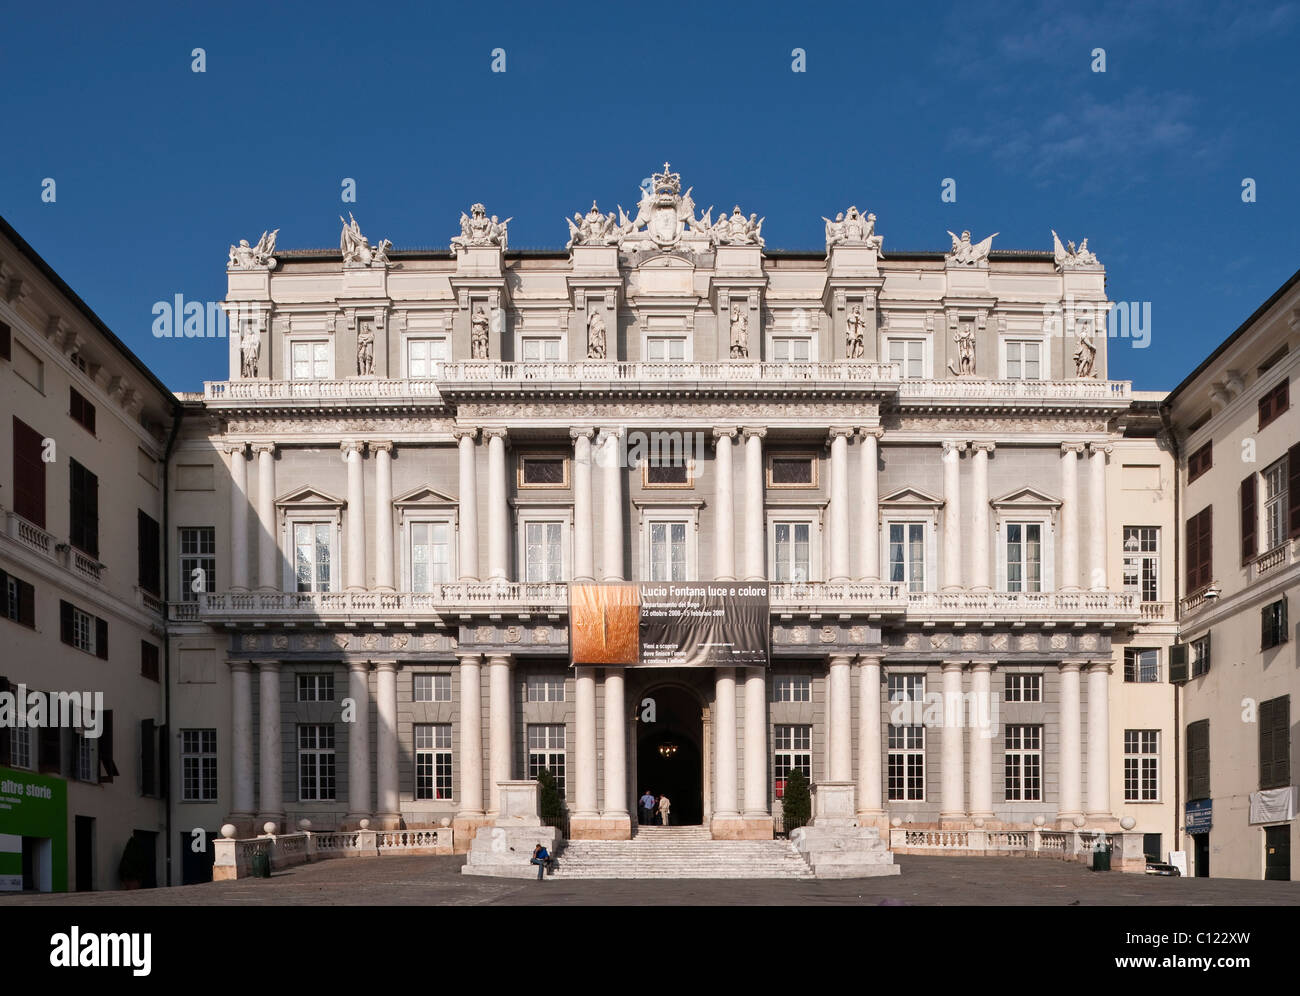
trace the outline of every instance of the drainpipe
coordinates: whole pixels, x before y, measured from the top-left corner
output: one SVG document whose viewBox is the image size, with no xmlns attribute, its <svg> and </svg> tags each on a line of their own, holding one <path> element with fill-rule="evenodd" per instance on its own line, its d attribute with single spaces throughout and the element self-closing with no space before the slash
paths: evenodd
<svg viewBox="0 0 1300 996">
<path fill-rule="evenodd" d="M 164 636 L 163 658 L 164 710 L 164 726 L 167 732 L 167 743 L 161 747 L 168 752 L 167 775 L 168 783 L 161 786 L 165 802 L 165 883 L 169 888 L 172 884 L 173 845 L 172 836 L 172 798 L 170 790 L 170 781 L 176 768 L 171 762 L 170 753 L 174 736 L 170 716 L 170 635 L 168 631 L 168 600 L 170 592 L 170 539 L 169 510 L 170 506 L 169 475 L 170 460 L 183 416 L 183 409 L 178 403 L 174 411 L 173 423 L 164 453 L 162 481 L 163 495 L 162 520 Z"/>
<path fill-rule="evenodd" d="M 1160 411 L 1161 420 L 1174 462 L 1174 532 L 1172 545 L 1174 553 L 1174 576 L 1173 581 L 1175 622 L 1181 623 L 1181 600 L 1178 595 L 1181 576 L 1180 516 L 1182 479 L 1178 469 L 1179 457 L 1179 443 L 1171 422 L 1169 403 L 1161 402 Z M 1180 687 L 1171 682 L 1174 726 L 1173 734 L 1174 746 L 1173 763 L 1175 776 L 1174 791 L 1173 834 L 1174 850 L 1182 850 L 1182 840 L 1179 832 L 1182 786 L 1183 782 L 1180 701 Z M 1181 637 L 1181 626 L 1179 626 L 1176 640 Z"/>
</svg>

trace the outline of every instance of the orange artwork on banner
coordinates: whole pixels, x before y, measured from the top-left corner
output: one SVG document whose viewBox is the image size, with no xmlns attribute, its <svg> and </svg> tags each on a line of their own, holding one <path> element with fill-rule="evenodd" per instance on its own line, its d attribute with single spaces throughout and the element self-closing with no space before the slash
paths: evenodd
<svg viewBox="0 0 1300 996">
<path fill-rule="evenodd" d="M 570 584 L 570 609 L 572 658 L 574 665 L 634 665 L 638 663 L 639 651 L 640 610 L 638 587 L 635 583 L 621 584 Z"/>
</svg>

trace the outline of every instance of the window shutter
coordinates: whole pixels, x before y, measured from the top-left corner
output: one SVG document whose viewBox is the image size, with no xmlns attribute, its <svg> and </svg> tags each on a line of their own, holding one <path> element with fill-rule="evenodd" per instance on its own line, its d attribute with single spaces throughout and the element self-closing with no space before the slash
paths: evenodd
<svg viewBox="0 0 1300 996">
<path fill-rule="evenodd" d="M 169 778 L 168 755 L 169 748 L 168 729 L 166 724 L 157 726 L 157 794 L 159 798 L 166 800 L 169 796 Z"/>
<path fill-rule="evenodd" d="M 1213 579 L 1212 534 L 1212 506 L 1208 506 L 1201 514 L 1202 518 L 1198 542 L 1199 556 L 1200 586 L 1209 585 Z"/>
<path fill-rule="evenodd" d="M 86 490 L 87 507 L 85 524 L 88 547 L 86 552 L 97 558 L 99 554 L 98 543 L 98 480 L 96 475 L 86 472 L 87 481 Z"/>
<path fill-rule="evenodd" d="M 1273 395 L 1271 391 L 1260 398 L 1258 404 L 1258 428 L 1262 429 L 1272 418 L 1272 405 Z"/>
<path fill-rule="evenodd" d="M 95 621 L 96 629 L 96 653 L 99 658 L 107 660 L 109 656 L 108 645 L 108 621 L 96 617 Z"/>
<path fill-rule="evenodd" d="M 161 595 L 160 570 L 160 532 L 158 523 L 142 510 L 138 510 L 137 518 L 138 534 L 138 583 L 141 589 L 156 596 Z"/>
<path fill-rule="evenodd" d="M 73 608 L 71 604 L 62 600 L 60 602 L 60 627 L 61 639 L 65 644 L 74 645 L 73 624 Z"/>
<path fill-rule="evenodd" d="M 38 732 L 38 770 L 43 773 L 62 774 L 62 730 L 58 727 L 41 727 Z"/>
<path fill-rule="evenodd" d="M 111 782 L 119 773 L 114 761 L 113 740 L 113 710 L 105 709 L 103 713 L 103 724 L 101 736 L 99 742 L 99 761 L 102 774 L 99 780 L 103 782 Z"/>
<path fill-rule="evenodd" d="M 1174 683 L 1185 683 L 1188 679 L 1188 646 L 1184 644 L 1177 644 L 1170 647 L 1170 660 L 1169 673 L 1170 681 Z"/>
<path fill-rule="evenodd" d="M 11 763 L 11 736 L 0 730 L 0 767 L 8 767 Z M 10 691 L 10 686 L 7 677 L 0 675 L 0 695 Z M 25 703 L 15 703 L 15 709 L 25 709 Z"/>
<path fill-rule="evenodd" d="M 1242 480 L 1240 494 L 1241 534 L 1241 563 L 1246 564 L 1253 560 L 1258 553 L 1257 544 L 1257 481 L 1256 474 L 1252 473 Z"/>
<path fill-rule="evenodd" d="M 1261 790 L 1273 787 L 1275 782 L 1274 767 L 1274 743 L 1275 739 L 1274 726 L 1275 700 L 1268 700 L 1260 703 L 1258 720 L 1259 724 L 1259 783 Z"/>
<path fill-rule="evenodd" d="M 140 723 L 140 791 L 142 795 L 151 796 L 156 795 L 156 761 L 157 757 L 155 728 L 153 719 L 142 719 Z"/>
<path fill-rule="evenodd" d="M 1187 796 L 1189 801 L 1210 798 L 1209 720 L 1202 720 L 1188 724 L 1187 729 Z"/>
<path fill-rule="evenodd" d="M 1300 443 L 1289 447 L 1288 455 L 1288 537 L 1294 539 L 1300 536 Z"/>
<path fill-rule="evenodd" d="M 20 599 L 20 617 L 18 621 L 24 626 L 35 628 L 35 608 L 34 585 L 23 581 L 19 581 Z"/>
<path fill-rule="evenodd" d="M 45 528 L 46 520 L 45 463 L 41 460 L 42 444 L 41 434 L 14 416 L 13 421 L 14 452 L 13 457 L 14 492 L 14 511 L 38 527 Z"/>
<path fill-rule="evenodd" d="M 8 323 L 0 322 L 0 359 L 7 361 L 11 361 L 11 327 Z"/>
<path fill-rule="evenodd" d="M 1212 644 L 1212 630 L 1207 630 L 1204 637 L 1205 645 L 1205 652 L 1202 666 L 1204 671 L 1208 672 L 1211 666 Z"/>
<path fill-rule="evenodd" d="M 1269 649 L 1273 644 L 1271 641 L 1272 627 L 1271 622 L 1271 605 L 1267 605 L 1260 609 L 1261 615 L 1261 635 L 1260 644 L 1261 650 Z"/>
</svg>

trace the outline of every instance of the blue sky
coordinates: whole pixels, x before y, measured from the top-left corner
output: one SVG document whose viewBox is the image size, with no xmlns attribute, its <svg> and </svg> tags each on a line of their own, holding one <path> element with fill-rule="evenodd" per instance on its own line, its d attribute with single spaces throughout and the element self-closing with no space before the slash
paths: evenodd
<svg viewBox="0 0 1300 996">
<path fill-rule="evenodd" d="M 6 142 L 0 161 L 0 211 L 170 387 L 187 391 L 227 375 L 225 341 L 155 340 L 149 331 L 155 301 L 222 299 L 229 243 L 278 227 L 280 248 L 337 247 L 340 214 L 352 209 L 372 242 L 387 236 L 397 248 L 446 247 L 461 212 L 476 200 L 511 223 L 511 246 L 559 248 L 568 236 L 563 218 L 599 199 L 602 209 L 633 205 L 640 180 L 669 159 L 702 207 L 741 205 L 764 216 L 769 248 L 821 249 L 822 218 L 853 203 L 877 214 L 886 249 L 946 249 L 946 229 L 1000 233 L 993 247 L 1051 249 L 1050 229 L 1088 244 L 1106 266 L 1112 300 L 1152 302 L 1152 340 L 1145 350 L 1113 342 L 1110 375 L 1144 389 L 1170 388 L 1300 266 L 1296 47 L 1300 4 L 1241 1 L 1220 3 L 958 4 L 665 4 L 418 3 L 23 5 L 6 11 L 0 51 Z M 344 176 L 357 180 L 356 204 L 339 199 Z M 956 179 L 957 202 L 940 201 L 944 177 Z M 206 50 L 206 73 L 191 72 L 193 48 Z M 806 73 L 790 71 L 795 47 L 806 50 Z M 506 73 L 489 71 L 495 48 L 506 51 Z M 1241 201 L 1245 177 L 1257 181 L 1257 202 Z M 1097 47 L 1106 49 L 1106 73 L 1090 71 Z M 45 177 L 56 180 L 56 202 L 40 199 Z"/>
</svg>

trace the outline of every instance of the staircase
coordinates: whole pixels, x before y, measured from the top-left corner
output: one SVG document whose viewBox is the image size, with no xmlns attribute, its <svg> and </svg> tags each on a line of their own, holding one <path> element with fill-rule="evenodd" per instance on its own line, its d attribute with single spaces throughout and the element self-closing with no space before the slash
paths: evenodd
<svg viewBox="0 0 1300 996">
<path fill-rule="evenodd" d="M 558 868 L 552 877 L 556 880 L 599 879 L 809 879 L 814 877 L 809 865 L 792 844 L 784 840 L 742 841 L 713 840 L 707 827 L 637 827 L 631 841 L 570 841 L 558 855 Z"/>
</svg>

